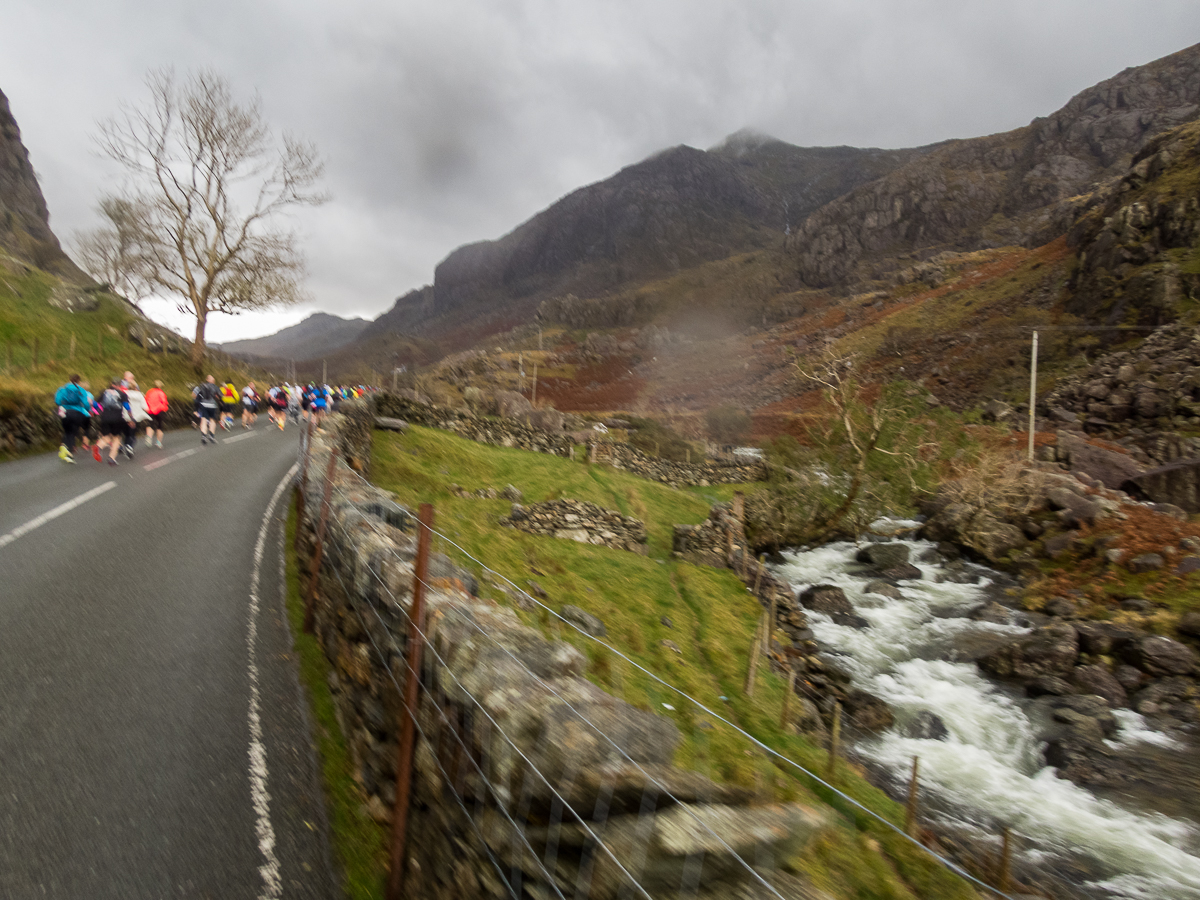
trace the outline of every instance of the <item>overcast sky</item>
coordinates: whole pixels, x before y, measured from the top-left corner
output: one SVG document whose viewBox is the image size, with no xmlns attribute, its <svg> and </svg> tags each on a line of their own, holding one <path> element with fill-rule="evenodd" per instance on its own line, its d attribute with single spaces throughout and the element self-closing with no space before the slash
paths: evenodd
<svg viewBox="0 0 1200 900">
<path fill-rule="evenodd" d="M 430 282 L 437 262 L 462 243 L 500 236 L 564 194 L 673 144 L 706 148 L 746 126 L 799 145 L 911 146 L 1008 130 L 1061 107 L 1073 94 L 1130 66 L 1140 65 L 1200 41 L 1200 1 L 1024 0 L 827 0 L 818 4 L 796 0 L 471 0 L 213 0 L 187 4 L 155 0 L 4 0 L 0 20 L 0 88 L 8 97 L 51 211 L 51 225 L 69 250 L 74 231 L 96 226 L 95 202 L 118 174 L 95 150 L 96 123 L 119 112 L 121 102 L 144 103 L 146 71 L 169 64 L 182 74 L 205 66 L 225 76 L 245 100 L 258 94 L 269 123 L 316 142 L 327 163 L 325 185 L 334 199 L 298 219 L 309 261 L 311 304 L 272 313 L 210 319 L 209 338 L 218 341 L 270 333 L 317 310 L 374 318 L 404 292 Z M 151 311 L 165 321 L 172 305 L 162 303 Z"/>
</svg>

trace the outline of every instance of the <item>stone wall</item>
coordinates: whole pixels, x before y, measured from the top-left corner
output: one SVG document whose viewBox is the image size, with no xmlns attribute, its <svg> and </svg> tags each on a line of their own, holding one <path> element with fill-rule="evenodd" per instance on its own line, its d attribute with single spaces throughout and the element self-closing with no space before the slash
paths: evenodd
<svg viewBox="0 0 1200 900">
<path fill-rule="evenodd" d="M 648 456 L 629 444 L 606 442 L 595 445 L 594 456 L 595 460 L 650 480 L 677 485 L 741 484 L 766 480 L 768 473 L 767 466 L 761 461 L 710 460 L 694 463 L 682 463 L 657 457 Z"/>
<path fill-rule="evenodd" d="M 471 576 L 437 554 L 431 561 L 425 630 L 428 642 L 422 672 L 404 895 L 415 899 L 571 896 L 614 898 L 629 890 L 628 870 L 656 897 L 678 897 L 685 870 L 702 886 L 688 897 L 760 896 L 731 850 L 747 860 L 782 859 L 825 824 L 822 815 L 804 806 L 752 805 L 750 793 L 672 766 L 680 735 L 673 722 L 611 697 L 583 677 L 588 662 L 578 650 L 521 624 L 515 612 L 473 595 Z M 413 517 L 386 493 L 365 482 L 344 462 L 364 457 L 363 429 L 347 422 L 371 414 L 363 404 L 346 404 L 313 441 L 304 520 L 300 528 L 302 566 L 312 554 L 323 489 L 320 476 L 329 453 L 338 453 L 324 558 L 315 601 L 316 634 L 335 670 L 330 678 L 338 714 L 371 815 L 388 822 L 394 802 L 398 723 L 404 712 L 401 697 L 416 544 Z M 811 897 L 801 883 L 774 869 L 762 873 L 785 898 Z"/>
<path fill-rule="evenodd" d="M 510 418 L 484 417 L 464 409 L 452 409 L 426 404 L 399 394 L 382 392 L 374 396 L 377 415 L 405 420 L 413 424 L 446 430 L 478 442 L 570 457 L 576 441 L 571 434 L 560 431 L 545 431 Z M 765 480 L 769 474 L 766 464 L 758 461 L 710 460 L 690 464 L 649 456 L 628 444 L 604 441 L 591 443 L 588 460 L 612 466 L 647 479 L 674 485 L 699 485 L 745 483 Z"/>
<path fill-rule="evenodd" d="M 525 506 L 514 504 L 510 516 L 500 519 L 500 524 L 534 534 L 543 535 L 647 555 L 647 538 L 645 524 L 639 520 L 585 501 L 561 499 Z"/>
<path fill-rule="evenodd" d="M 17 455 L 51 448 L 62 442 L 62 420 L 57 416 L 52 394 L 43 397 L 13 396 L 0 398 L 0 457 L 7 455 Z M 167 420 L 168 428 L 188 427 L 192 417 L 192 401 L 190 397 L 186 399 L 171 397 Z M 90 436 L 94 439 L 97 435 L 94 425 Z"/>
<path fill-rule="evenodd" d="M 573 440 L 569 434 L 547 432 L 521 423 L 515 420 L 480 416 L 465 409 L 453 409 L 423 403 L 395 393 L 381 392 L 373 396 L 376 412 L 382 416 L 402 419 L 412 424 L 449 431 L 476 442 L 499 446 L 512 447 L 566 457 L 572 454 Z"/>
</svg>

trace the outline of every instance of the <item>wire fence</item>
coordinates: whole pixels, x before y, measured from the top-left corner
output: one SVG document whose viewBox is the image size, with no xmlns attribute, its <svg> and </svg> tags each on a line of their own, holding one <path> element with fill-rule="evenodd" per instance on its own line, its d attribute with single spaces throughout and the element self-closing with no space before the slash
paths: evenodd
<svg viewBox="0 0 1200 900">
<path fill-rule="evenodd" d="M 679 787 L 621 734 L 612 732 L 566 680 L 546 674 L 472 615 L 455 616 L 454 626 L 467 631 L 472 653 L 489 655 L 528 685 L 602 749 L 601 756 L 616 763 L 612 774 L 579 771 L 586 758 L 548 764 L 548 728 L 531 742 L 527 723 L 498 709 L 491 685 L 467 684 L 426 621 L 414 621 L 384 574 L 382 562 L 354 565 L 352 583 L 347 585 L 337 553 L 328 553 L 320 572 L 336 582 L 369 642 L 373 658 L 399 697 L 405 693 L 401 679 L 419 679 L 425 700 L 405 712 L 430 752 L 421 756 L 424 766 L 432 766 L 484 861 L 497 878 L 493 892 L 521 898 L 527 880 L 541 885 L 532 896 L 585 897 L 619 886 L 616 896 L 648 896 L 665 888 L 662 861 L 648 859 L 662 809 L 672 809 L 676 823 L 692 837 L 687 853 L 670 867 L 671 890 L 682 896 L 697 896 L 714 872 L 738 878 L 765 899 L 797 896 L 781 886 L 788 876 L 779 867 L 772 841 L 746 843 L 710 814 L 710 807 Z M 830 780 L 784 755 L 609 643 L 584 630 L 433 526 L 416 526 L 512 591 L 547 621 L 581 641 L 594 643 L 675 697 L 728 728 L 780 768 L 822 789 L 915 847 L 935 863 L 995 897 L 1011 897 L 924 844 L 884 816 L 842 791 Z M 372 546 L 403 568 L 413 560 L 399 553 L 383 520 L 365 514 L 355 519 L 354 531 L 373 534 Z M 353 508 L 357 501 L 339 481 L 351 476 L 354 487 L 376 489 L 361 474 L 341 465 L 325 505 Z M 331 538 L 347 550 L 356 546 L 356 537 L 342 517 L 331 516 Z M 413 665 L 408 641 L 396 637 L 402 623 L 417 635 L 430 657 Z M 413 577 L 413 592 L 444 590 L 434 579 Z M 314 450 L 306 436 L 301 453 L 307 473 Z M 373 579 L 376 603 L 359 583 L 361 577 Z M 640 785 L 640 799 L 630 801 L 629 784 Z M 627 808 L 638 809 L 631 826 Z M 797 691 L 811 691 L 797 682 Z"/>
</svg>

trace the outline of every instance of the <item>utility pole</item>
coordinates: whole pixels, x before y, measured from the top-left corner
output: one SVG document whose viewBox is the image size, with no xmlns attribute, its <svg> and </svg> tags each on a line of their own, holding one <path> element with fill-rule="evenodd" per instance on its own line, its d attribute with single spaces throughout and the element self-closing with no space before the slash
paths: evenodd
<svg viewBox="0 0 1200 900">
<path fill-rule="evenodd" d="M 327 365 L 326 360 L 322 359 L 322 384 L 327 383 Z"/>
<path fill-rule="evenodd" d="M 1029 428 L 1027 457 L 1029 461 L 1033 462 L 1034 456 L 1036 400 L 1038 349 L 1039 334 L 1035 329 L 1032 336 L 1030 381 L 1029 418 Z"/>
</svg>

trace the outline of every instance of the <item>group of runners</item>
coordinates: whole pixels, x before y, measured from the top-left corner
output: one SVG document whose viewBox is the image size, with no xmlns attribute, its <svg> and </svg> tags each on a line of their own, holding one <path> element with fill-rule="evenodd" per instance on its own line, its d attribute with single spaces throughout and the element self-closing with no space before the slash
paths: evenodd
<svg viewBox="0 0 1200 900">
<path fill-rule="evenodd" d="M 63 429 L 63 439 L 58 455 L 64 462 L 74 464 L 77 449 L 90 450 L 96 462 L 103 462 L 105 450 L 109 464 L 116 466 L 121 452 L 132 458 L 139 430 L 145 426 L 145 445 L 162 447 L 164 421 L 169 403 L 161 381 L 156 381 L 151 389 L 143 393 L 132 373 L 127 370 L 121 378 L 114 378 L 94 396 L 87 380 L 76 374 L 56 392 L 55 401 Z M 93 442 L 91 431 L 94 422 L 98 433 Z"/>
<path fill-rule="evenodd" d="M 170 404 L 160 381 L 143 394 L 131 372 L 126 371 L 121 379 L 114 379 L 95 396 L 87 380 L 76 374 L 56 392 L 55 400 L 63 428 L 63 439 L 58 455 L 64 462 L 74 463 L 77 449 L 90 450 L 97 461 L 103 461 L 103 453 L 107 451 L 109 465 L 117 465 L 120 453 L 133 457 L 138 431 L 145 426 L 145 445 L 162 448 L 163 423 Z M 194 426 L 199 428 L 202 444 L 216 443 L 216 428 L 233 429 L 239 416 L 243 429 L 254 428 L 261 410 L 265 406 L 271 424 L 283 430 L 289 417 L 296 422 L 313 418 L 318 425 L 342 400 L 361 396 L 372 389 L 362 385 L 355 387 L 320 385 L 272 384 L 262 396 L 252 380 L 239 391 L 230 379 L 220 384 L 212 374 L 192 390 L 194 402 Z M 92 424 L 97 425 L 98 437 L 91 441 Z"/>
<path fill-rule="evenodd" d="M 283 431 L 289 418 L 296 422 L 313 418 L 317 424 L 343 400 L 361 396 L 371 389 L 364 385 L 353 387 L 310 384 L 298 385 L 284 382 L 270 386 L 263 397 L 252 380 L 238 392 L 231 380 L 221 384 L 211 375 L 193 390 L 195 405 L 194 415 L 198 422 L 203 443 L 215 442 L 216 428 L 233 429 L 239 415 L 243 429 L 253 428 L 264 405 L 271 423 Z"/>
</svg>

